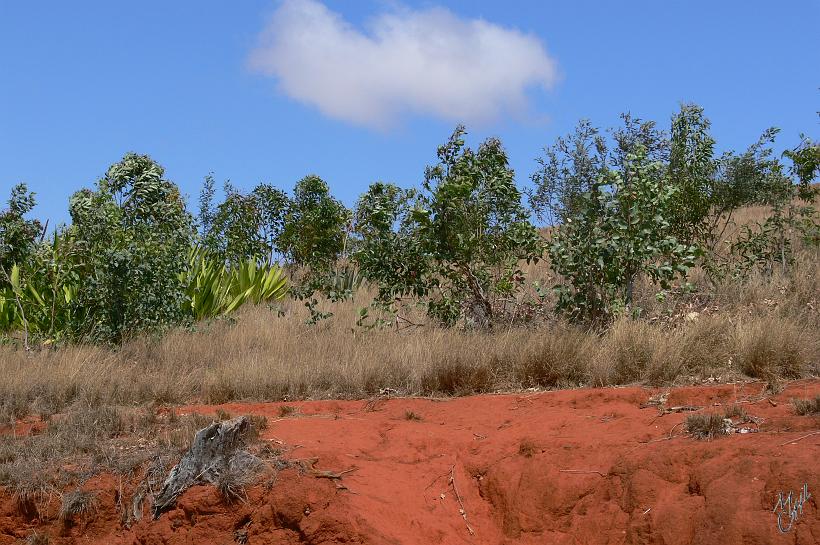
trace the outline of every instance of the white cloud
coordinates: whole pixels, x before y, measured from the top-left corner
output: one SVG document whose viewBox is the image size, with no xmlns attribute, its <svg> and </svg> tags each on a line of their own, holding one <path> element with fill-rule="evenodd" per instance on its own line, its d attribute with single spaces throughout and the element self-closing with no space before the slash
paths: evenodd
<svg viewBox="0 0 820 545">
<path fill-rule="evenodd" d="M 389 126 L 406 113 L 426 114 L 452 121 L 471 123 L 490 121 L 504 115 L 523 115 L 528 109 L 527 91 L 533 87 L 551 88 L 557 78 L 556 64 L 537 37 L 479 19 L 461 19 L 444 8 L 419 10 L 401 9 L 376 16 L 367 26 L 367 32 L 358 29 L 316 0 L 285 0 L 274 13 L 249 60 L 253 70 L 277 78 L 281 90 L 290 97 L 316 107 L 327 116 L 379 129 Z"/>
</svg>

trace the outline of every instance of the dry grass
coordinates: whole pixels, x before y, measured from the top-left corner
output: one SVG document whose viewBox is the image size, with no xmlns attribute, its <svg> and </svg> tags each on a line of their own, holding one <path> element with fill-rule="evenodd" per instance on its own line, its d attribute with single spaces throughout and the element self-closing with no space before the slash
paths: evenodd
<svg viewBox="0 0 820 545">
<path fill-rule="evenodd" d="M 4 487 L 13 495 L 19 512 L 31 520 L 40 518 L 52 503 L 60 500 L 59 490 L 79 486 L 90 477 L 101 472 L 130 475 L 143 470 L 147 465 L 156 468 L 157 478 L 164 479 L 172 462 L 188 449 L 196 432 L 210 424 L 213 419 L 196 414 L 178 416 L 173 413 L 157 415 L 152 406 L 140 409 L 107 406 L 93 407 L 73 405 L 63 413 L 54 415 L 44 430 L 34 435 L 19 437 L 4 435 L 0 444 L 0 487 Z M 81 493 L 62 495 L 61 519 L 69 523 L 88 514 L 94 503 Z M 267 424 L 263 419 L 256 419 L 254 426 L 262 428 Z"/>
<path fill-rule="evenodd" d="M 518 454 L 523 457 L 530 458 L 540 451 L 539 447 L 532 439 L 528 438 L 523 438 L 519 444 Z"/>
<path fill-rule="evenodd" d="M 727 423 L 723 415 L 713 413 L 708 414 L 693 414 L 688 416 L 685 422 L 685 429 L 695 438 L 701 440 L 710 440 L 728 434 Z"/>
<path fill-rule="evenodd" d="M 67 526 L 72 524 L 79 520 L 92 518 L 97 510 L 97 497 L 92 493 L 84 491 L 78 489 L 72 492 L 67 493 L 62 496 L 62 503 L 59 514 L 59 519 Z"/>
<path fill-rule="evenodd" d="M 25 545 L 49 545 L 50 541 L 48 534 L 41 534 L 35 531 L 27 537 L 25 541 Z"/>
<path fill-rule="evenodd" d="M 749 418 L 747 413 L 741 404 L 733 404 L 726 408 L 724 412 L 724 417 L 732 419 L 738 419 L 745 422 Z"/>
<path fill-rule="evenodd" d="M 816 310 L 796 319 L 777 307 L 794 305 L 792 291 L 777 292 L 778 304 L 755 306 L 736 305 L 717 312 L 703 312 L 696 320 L 620 320 L 604 335 L 560 323 L 545 323 L 538 327 L 503 329 L 485 333 L 424 327 L 402 330 L 362 331 L 352 328 L 356 310 L 351 302 L 336 306 L 334 318 L 317 326 L 305 325 L 297 307 L 280 319 L 263 307 L 245 309 L 234 323 L 223 321 L 201 326 L 197 331 L 177 330 L 158 340 L 137 339 L 114 351 L 103 347 L 75 346 L 29 353 L 8 346 L 0 347 L 0 425 L 27 414 L 38 414 L 45 420 L 75 403 L 90 408 L 108 405 L 169 404 L 198 401 L 217 404 L 238 400 L 271 400 L 313 398 L 366 398 L 388 387 L 403 395 L 458 395 L 539 387 L 601 386 L 645 381 L 657 385 L 708 376 L 728 376 L 733 373 L 768 379 L 772 376 L 796 377 L 819 373 L 820 348 Z"/>
<path fill-rule="evenodd" d="M 820 394 L 812 399 L 804 399 L 800 398 L 792 399 L 792 404 L 796 414 L 802 416 L 809 416 L 820 415 Z"/>
<path fill-rule="evenodd" d="M 246 487 L 251 484 L 253 479 L 250 473 L 246 471 L 241 471 L 232 467 L 227 467 L 219 476 L 216 485 L 217 490 L 223 500 L 226 504 L 231 505 L 240 502 L 246 502 L 247 498 Z"/>
</svg>

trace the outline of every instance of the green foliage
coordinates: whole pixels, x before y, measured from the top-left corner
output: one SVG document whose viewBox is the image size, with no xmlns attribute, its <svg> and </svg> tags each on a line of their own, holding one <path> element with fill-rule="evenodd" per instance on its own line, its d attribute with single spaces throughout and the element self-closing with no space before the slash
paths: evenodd
<svg viewBox="0 0 820 545">
<path fill-rule="evenodd" d="M 791 201 L 780 206 L 773 206 L 771 215 L 764 220 L 741 226 L 741 231 L 736 240 L 730 245 L 728 257 L 721 262 L 710 263 L 709 272 L 714 280 L 722 280 L 728 276 L 735 279 L 745 277 L 750 271 L 756 270 L 770 276 L 777 268 L 785 272 L 794 262 L 794 251 L 798 243 L 817 247 L 820 243 L 820 226 L 818 222 L 816 210 L 811 206 L 802 206 Z M 792 186 L 796 194 L 799 189 Z"/>
<path fill-rule="evenodd" d="M 202 231 L 203 243 L 210 253 L 230 264 L 237 264 L 249 258 L 264 255 L 272 263 L 275 255 L 281 252 L 280 239 L 289 202 L 284 192 L 267 184 L 259 184 L 250 194 L 243 194 L 236 190 L 229 182 L 224 183 L 225 200 L 216 206 L 213 202 L 215 193 L 213 178 L 209 175 L 205 180 L 200 196 L 200 207 L 199 220 Z"/>
<path fill-rule="evenodd" d="M 65 233 L 55 233 L 49 244 L 38 245 L 30 258 L 25 270 L 16 265 L 12 266 L 9 276 L 9 284 L 0 290 L 0 332 L 24 331 L 42 344 L 49 344 L 63 340 L 70 334 L 72 324 L 81 319 L 84 311 L 75 304 L 79 279 L 75 271 L 71 253 L 72 242 Z"/>
<path fill-rule="evenodd" d="M 313 324 L 333 316 L 331 312 L 318 311 L 317 293 L 332 301 L 336 301 L 349 297 L 353 292 L 339 289 L 338 269 L 334 268 L 347 251 L 351 213 L 342 203 L 331 196 L 328 185 L 318 176 L 311 175 L 305 177 L 296 184 L 293 197 L 282 222 L 281 244 L 282 252 L 298 272 L 299 283 L 292 291 L 294 297 L 303 301 L 310 314 L 308 323 Z"/>
<path fill-rule="evenodd" d="M 710 121 L 704 116 L 702 108 L 696 105 L 684 104 L 672 120 L 668 174 L 668 181 L 676 190 L 669 208 L 669 221 L 672 234 L 680 241 L 686 244 L 705 243 L 711 236 L 710 217 L 715 204 L 714 185 L 717 163 L 714 154 L 715 141 L 709 133 Z"/>
<path fill-rule="evenodd" d="M 770 205 L 783 200 L 790 191 L 788 187 L 782 183 L 784 178 L 782 166 L 771 148 L 780 130 L 776 128 L 768 128 L 757 141 L 741 154 L 727 152 L 719 160 L 715 195 L 714 199 L 716 206 L 726 211 L 735 210 L 746 205 Z"/>
<path fill-rule="evenodd" d="M 792 161 L 791 173 L 798 178 L 798 194 L 799 198 L 805 201 L 811 201 L 817 194 L 816 188 L 812 188 L 812 184 L 817 178 L 820 173 L 820 143 L 810 139 L 805 135 L 801 134 L 801 143 L 793 149 L 785 151 L 783 155 Z"/>
<path fill-rule="evenodd" d="M 75 241 L 81 282 L 78 288 L 77 304 L 87 312 L 87 320 L 77 325 L 79 333 L 85 333 L 104 340 L 118 342 L 127 334 L 164 328 L 182 322 L 181 309 L 185 295 L 183 286 L 179 279 L 187 262 L 179 257 L 187 253 L 193 234 L 192 220 L 176 185 L 163 178 L 164 170 L 148 156 L 129 153 L 119 162 L 111 166 L 103 179 L 98 182 L 96 191 L 85 189 L 74 194 L 71 199 L 72 235 Z"/>
<path fill-rule="evenodd" d="M 228 268 L 221 260 L 210 255 L 201 248 L 192 248 L 189 254 L 188 268 L 179 276 L 185 287 L 186 298 L 183 309 L 196 320 L 216 317 L 233 312 L 247 302 L 258 303 L 279 300 L 285 297 L 288 291 L 287 280 L 281 268 L 268 262 L 260 263 L 257 259 L 250 258 Z"/>
<path fill-rule="evenodd" d="M 34 207 L 36 202 L 33 193 L 28 191 L 26 184 L 21 183 L 13 186 L 8 203 L 8 208 L 0 213 L 0 268 L 8 273 L 14 265 L 25 266 L 35 248 L 37 237 L 41 235 L 43 229 L 39 221 L 24 218 Z M 4 274 L 0 273 L 0 286 L 8 285 Z"/>
<path fill-rule="evenodd" d="M 357 231 L 364 239 L 354 257 L 367 278 L 379 285 L 379 299 L 384 302 L 410 295 L 423 299 L 430 315 L 444 325 L 453 325 L 462 319 L 471 324 L 483 326 L 491 325 L 494 317 L 493 303 L 499 297 L 512 295 L 523 282 L 523 276 L 517 267 L 519 260 L 536 261 L 541 255 L 541 240 L 521 204 L 521 197 L 500 141 L 494 139 L 486 140 L 475 152 L 464 145 L 464 127 L 458 127 L 447 143 L 438 149 L 438 164 L 427 168 L 421 193 L 405 192 L 387 184 L 374 184 L 360 201 L 357 211 Z"/>
<path fill-rule="evenodd" d="M 331 300 L 339 294 L 342 299 L 351 297 L 361 286 L 364 280 L 363 276 L 355 267 L 349 266 L 335 268 L 331 276 L 329 286 L 332 289 Z"/>
<path fill-rule="evenodd" d="M 803 136 L 799 146 L 782 154 L 792 161 L 791 173 L 797 181 L 786 175 L 784 166 L 774 154 L 770 146 L 778 133 L 778 129 L 768 129 L 758 141 L 740 156 L 728 155 L 724 158 L 727 193 L 737 206 L 751 204 L 768 204 L 772 211 L 765 221 L 744 225 L 737 239 L 729 244 L 727 256 L 714 255 L 706 264 L 706 270 L 714 281 L 742 277 L 754 270 L 770 275 L 778 268 L 783 271 L 787 270 L 794 261 L 794 250 L 797 242 L 817 246 L 820 242 L 820 227 L 815 209 L 809 204 L 800 204 L 798 200 L 809 201 L 815 197 L 815 191 L 811 185 L 818 171 L 816 145 Z"/>
<path fill-rule="evenodd" d="M 243 194 L 226 181 L 223 200 L 217 204 L 214 176 L 206 176 L 199 201 L 199 238 L 178 189 L 150 157 L 131 153 L 110 168 L 94 189 L 76 192 L 69 203 L 73 224 L 47 239 L 39 222 L 27 218 L 36 201 L 23 183 L 14 187 L 7 209 L 0 213 L 0 334 L 23 332 L 24 343 L 87 339 L 117 342 L 130 335 L 228 314 L 247 302 L 277 301 L 288 293 L 303 301 L 314 324 L 333 315 L 319 306 L 320 297 L 333 302 L 351 298 L 365 280 L 379 289 L 371 306 L 359 309 L 357 324 L 364 330 L 411 322 L 399 314 L 409 305 L 420 305 L 437 324 L 489 327 L 494 323 L 530 320 L 545 310 L 548 292 L 537 282 L 528 293 L 519 263 L 539 260 L 546 248 L 525 210 L 504 150 L 497 139 L 488 139 L 475 150 L 465 145 L 465 130 L 460 126 L 437 152 L 437 163 L 427 168 L 421 188 L 408 190 L 382 181 L 371 185 L 351 214 L 318 176 L 308 176 L 297 182 L 292 199 L 271 185 L 261 184 Z M 624 114 L 622 127 L 605 134 L 583 120 L 571 135 L 559 139 L 540 156 L 528 201 L 535 215 L 552 226 L 549 254 L 557 276 L 558 311 L 585 323 L 604 324 L 626 310 L 634 312 L 633 287 L 639 277 L 657 284 L 660 296 L 684 278 L 698 255 L 712 280 L 741 277 L 756 269 L 770 274 L 777 268 L 788 270 L 800 245 L 820 245 L 820 226 L 811 202 L 817 194 L 812 185 L 820 171 L 820 144 L 802 135 L 800 144 L 782 154 L 792 162 L 788 171 L 772 148 L 778 129 L 769 129 L 743 153 L 728 152 L 715 158 L 709 122 L 700 106 L 684 104 L 673 118 L 668 136 L 653 123 Z M 736 210 L 747 205 L 769 205 L 772 214 L 764 221 L 744 226 L 734 241 L 720 245 Z M 291 289 L 279 262 L 286 262 L 295 285 Z"/>
<path fill-rule="evenodd" d="M 285 193 L 269 184 L 262 183 L 256 186 L 251 194 L 255 200 L 259 218 L 258 227 L 259 236 L 265 246 L 269 260 L 272 264 L 275 254 L 281 255 L 284 253 L 281 242 L 281 237 L 284 230 L 285 218 L 290 206 L 290 201 Z"/>
<path fill-rule="evenodd" d="M 416 234 L 411 208 L 417 196 L 416 190 L 404 190 L 395 185 L 376 181 L 360 199 L 355 207 L 354 230 L 359 239 L 353 256 L 363 275 L 379 287 L 379 300 L 385 303 L 392 302 L 394 298 L 409 295 L 416 297 L 424 297 L 428 289 L 428 278 L 431 273 L 429 260 L 424 254 L 423 242 Z"/>
<path fill-rule="evenodd" d="M 3 274 L 4 286 L 0 291 L 0 331 L 6 332 L 17 330 L 25 330 L 27 335 L 28 325 L 25 315 L 25 308 L 21 301 L 25 298 L 23 287 L 20 276 L 20 270 L 17 264 L 11 266 L 8 270 L 3 269 Z"/>
<path fill-rule="evenodd" d="M 310 175 L 299 181 L 294 188 L 294 195 L 289 208 L 282 222 L 281 248 L 290 261 L 299 267 L 308 267 L 313 273 L 327 272 L 345 251 L 351 213 L 343 204 L 331 196 L 328 185 L 318 176 Z"/>
<path fill-rule="evenodd" d="M 213 225 L 215 212 L 214 207 L 214 199 L 216 192 L 215 185 L 215 181 L 213 177 L 213 173 L 209 173 L 205 178 L 203 182 L 203 186 L 200 191 L 199 200 L 199 211 L 198 218 L 199 226 L 204 237 L 210 233 Z"/>
<path fill-rule="evenodd" d="M 579 212 L 581 196 L 590 191 L 600 176 L 605 175 L 607 168 L 607 144 L 597 128 L 592 127 L 588 120 L 581 120 L 577 126 L 574 133 L 566 137 L 559 137 L 553 146 L 544 148 L 542 157 L 537 158 L 538 168 L 531 178 L 535 188 L 529 195 L 529 202 L 531 207 L 541 221 L 545 221 L 549 225 L 555 225 L 563 222 Z"/>
<path fill-rule="evenodd" d="M 565 282 L 557 286 L 558 310 L 576 320 L 596 324 L 607 323 L 619 312 L 631 306 L 634 282 L 639 275 L 645 275 L 664 290 L 669 289 L 676 278 L 684 276 L 695 260 L 696 248 L 680 244 L 673 235 L 671 225 L 667 218 L 677 190 L 663 177 L 663 164 L 649 160 L 643 147 L 638 145 L 633 153 L 623 157 L 623 170 L 613 170 L 599 180 L 590 191 L 580 196 L 578 211 L 570 217 L 556 230 L 549 249 L 552 266 Z"/>
<path fill-rule="evenodd" d="M 612 154 L 611 161 L 615 168 L 628 175 L 627 165 L 630 161 L 630 156 L 638 153 L 640 147 L 649 162 L 665 164 L 669 162 L 669 141 L 663 131 L 658 129 L 655 122 L 634 117 L 629 113 L 623 113 L 620 117 L 622 121 L 622 126 L 611 130 L 615 144 Z M 629 183 L 628 176 L 625 182 Z"/>
</svg>

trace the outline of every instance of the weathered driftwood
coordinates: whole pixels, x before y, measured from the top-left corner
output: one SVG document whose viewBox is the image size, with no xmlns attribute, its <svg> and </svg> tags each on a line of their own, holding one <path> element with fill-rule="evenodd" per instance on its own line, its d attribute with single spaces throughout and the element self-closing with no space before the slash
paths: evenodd
<svg viewBox="0 0 820 545">
<path fill-rule="evenodd" d="M 215 422 L 197 433 L 189 450 L 175 467 L 171 470 L 154 502 L 153 511 L 153 519 L 157 518 L 165 511 L 173 507 L 178 497 L 190 486 L 207 483 L 217 484 L 221 476 L 229 473 L 239 475 L 255 473 L 261 465 L 261 461 L 244 449 L 244 438 L 250 426 L 248 417 L 241 416 L 224 422 Z"/>
</svg>

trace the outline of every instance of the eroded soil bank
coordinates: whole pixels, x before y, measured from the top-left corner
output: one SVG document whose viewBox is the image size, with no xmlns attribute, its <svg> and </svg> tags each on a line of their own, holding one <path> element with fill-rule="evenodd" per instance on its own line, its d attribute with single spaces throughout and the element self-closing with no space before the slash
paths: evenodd
<svg viewBox="0 0 820 545">
<path fill-rule="evenodd" d="M 265 415 L 269 424 L 262 436 L 272 450 L 283 449 L 283 459 L 311 462 L 319 472 L 306 472 L 295 464 L 269 475 L 247 490 L 247 500 L 228 505 L 213 486 L 197 486 L 187 491 L 172 510 L 152 521 L 146 503 L 142 520 L 126 525 L 124 513 L 140 480 L 96 475 L 82 486 L 96 495 L 94 511 L 70 521 L 60 521 L 58 498 L 37 515 L 24 511 L 10 490 L 0 494 L 0 544 L 36 542 L 32 536 L 48 536 L 48 543 L 145 544 L 487 544 L 598 544 L 653 543 L 661 544 L 820 543 L 820 447 L 820 417 L 796 415 L 789 399 L 820 394 L 820 380 L 795 381 L 775 395 L 765 392 L 761 383 L 702 386 L 671 389 L 662 406 L 647 404 L 668 390 L 639 388 L 586 389 L 445 399 L 389 399 L 191 406 L 176 409 L 185 412 Z M 680 408 L 702 407 L 697 413 L 723 413 L 737 402 L 748 417 L 734 420 L 735 428 L 751 430 L 701 442 L 685 434 L 684 421 L 692 411 L 674 412 Z M 797 500 L 803 489 L 810 494 L 792 523 L 789 513 L 775 510 L 780 492 Z M 778 530 L 778 512 L 783 527 L 791 526 L 785 535 Z M 320 477 L 325 469 L 342 479 Z"/>
</svg>

